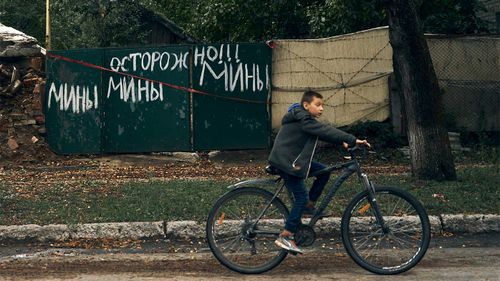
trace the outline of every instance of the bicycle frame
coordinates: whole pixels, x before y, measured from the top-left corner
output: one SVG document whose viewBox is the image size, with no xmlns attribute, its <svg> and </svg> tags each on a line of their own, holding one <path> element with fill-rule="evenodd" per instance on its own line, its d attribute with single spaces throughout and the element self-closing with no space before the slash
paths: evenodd
<svg viewBox="0 0 500 281">
<path fill-rule="evenodd" d="M 325 197 L 321 202 L 319 206 L 315 215 L 311 219 L 309 223 L 309 227 L 313 227 L 320 218 L 320 214 L 325 210 L 341 186 L 353 173 L 358 172 L 358 175 L 361 175 L 360 169 L 359 165 L 356 160 L 352 160 L 341 165 L 341 167 L 337 169 L 337 168 L 331 170 L 330 173 L 334 171 L 340 169 L 345 168 L 341 174 L 336 178 L 334 182 L 328 190 Z"/>
<path fill-rule="evenodd" d="M 360 148 L 354 148 L 349 150 L 352 160 L 345 163 L 327 168 L 326 171 L 330 172 L 344 168 L 343 173 L 336 178 L 325 197 L 322 201 L 319 208 L 316 213 L 311 219 L 309 223 L 309 227 L 313 227 L 320 218 L 320 216 L 327 207 L 340 187 L 353 173 L 357 173 L 358 177 L 368 192 L 370 202 L 369 202 L 373 209 L 378 223 L 385 234 L 388 230 L 388 229 L 382 216 L 375 197 L 375 187 L 368 178 L 368 176 L 363 172 L 355 154 L 355 151 Z M 362 152 L 366 153 L 365 147 Z"/>
<path fill-rule="evenodd" d="M 321 202 L 315 214 L 311 219 L 308 226 L 313 227 L 321 217 L 321 215 L 331 201 L 342 184 L 355 172 L 369 194 L 370 204 L 374 210 L 375 216 L 384 233 L 388 231 L 384 220 L 380 212 L 375 196 L 375 189 L 373 185 L 369 180 L 367 175 L 363 172 L 355 154 L 356 148 L 353 149 L 349 150 L 352 160 L 338 165 L 331 166 L 310 175 L 310 177 L 326 173 L 330 173 L 336 170 L 343 169 L 343 172 L 336 178 L 334 182 L 328 190 L 325 197 Z M 270 234 L 275 235 L 280 233 L 256 230 L 256 226 L 271 204 L 283 190 L 285 186 L 283 182 L 280 184 L 281 177 L 273 180 L 269 179 L 257 179 L 244 181 L 230 186 L 227 188 L 234 188 L 248 186 L 260 186 L 264 185 L 268 186 L 272 186 L 279 184 L 279 188 L 275 191 L 271 200 L 261 212 L 254 223 L 252 228 L 254 233 L 259 234 Z M 289 196 L 292 197 L 291 192 L 289 192 Z"/>
<path fill-rule="evenodd" d="M 312 171 L 309 177 L 326 178 L 335 170 L 339 170 L 336 177 L 331 180 L 313 214 L 312 218 L 299 225 L 294 237 L 297 247 L 308 247 L 314 244 L 317 237 L 315 227 L 342 185 L 354 173 L 365 188 L 361 192 L 353 196 L 343 212 L 339 230 L 346 251 L 357 264 L 369 271 L 377 274 L 392 275 L 407 271 L 413 267 L 422 259 L 429 245 L 431 233 L 430 223 L 426 212 L 420 201 L 402 188 L 375 186 L 363 171 L 361 165 L 366 151 L 359 147 L 348 149 L 352 157 L 344 163 Z M 284 224 L 289 217 L 288 209 L 294 198 L 292 191 L 287 188 L 287 193 L 292 201 L 287 201 L 282 193 L 288 181 L 287 175 L 272 167 L 265 167 L 269 174 L 278 176 L 247 180 L 228 186 L 235 189 L 227 192 L 215 202 L 209 214 L 206 225 L 207 241 L 213 254 L 225 266 L 236 272 L 252 274 L 265 272 L 275 267 L 284 260 L 288 253 L 295 255 L 299 252 L 288 249 L 280 244 L 281 239 L 276 240 L 283 231 Z M 305 186 L 299 186 L 300 192 L 304 192 Z M 365 153 L 354 153 L 359 150 Z"/>
</svg>

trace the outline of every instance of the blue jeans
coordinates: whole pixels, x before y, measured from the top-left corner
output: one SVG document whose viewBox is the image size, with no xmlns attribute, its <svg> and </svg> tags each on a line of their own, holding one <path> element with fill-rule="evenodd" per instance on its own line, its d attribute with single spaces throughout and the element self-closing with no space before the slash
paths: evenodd
<svg viewBox="0 0 500 281">
<path fill-rule="evenodd" d="M 320 196 L 325 186 L 329 179 L 330 175 L 331 174 L 327 173 L 317 176 L 309 192 L 307 192 L 304 181 L 305 179 L 287 174 L 281 171 L 279 172 L 284 181 L 285 185 L 293 194 L 295 200 L 292 208 L 285 225 L 285 229 L 295 234 L 301 222 L 301 218 L 308 201 L 316 202 Z M 321 163 L 312 161 L 309 173 L 328 167 Z"/>
</svg>

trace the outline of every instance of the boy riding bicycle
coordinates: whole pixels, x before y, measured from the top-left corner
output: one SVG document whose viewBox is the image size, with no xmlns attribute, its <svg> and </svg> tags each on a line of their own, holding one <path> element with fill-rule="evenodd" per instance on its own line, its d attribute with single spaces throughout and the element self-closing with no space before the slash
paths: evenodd
<svg viewBox="0 0 500 281">
<path fill-rule="evenodd" d="M 360 145 L 371 146 L 366 140 L 360 140 L 352 135 L 327 124 L 321 123 L 316 120 L 323 113 L 323 96 L 315 91 L 307 91 L 302 95 L 301 103 L 291 105 L 282 120 L 282 126 L 276 138 L 268 160 L 273 167 L 277 168 L 287 187 L 293 194 L 295 201 L 285 224 L 285 228 L 274 243 L 280 247 L 293 252 L 304 253 L 296 244 L 293 237 L 297 231 L 304 213 L 311 214 L 315 213 L 315 204 L 329 179 L 329 174 L 322 174 L 316 178 L 310 191 L 307 192 L 304 182 L 309 173 L 326 168 L 323 164 L 312 160 L 317 145 L 318 139 L 336 144 L 342 143 L 345 148 Z"/>
</svg>

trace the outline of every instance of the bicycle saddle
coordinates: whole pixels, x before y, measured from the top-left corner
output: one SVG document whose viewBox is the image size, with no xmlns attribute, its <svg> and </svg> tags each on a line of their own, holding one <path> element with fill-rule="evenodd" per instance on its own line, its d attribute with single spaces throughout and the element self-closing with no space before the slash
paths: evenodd
<svg viewBox="0 0 500 281">
<path fill-rule="evenodd" d="M 279 175 L 278 169 L 277 169 L 274 167 L 270 165 L 268 165 L 265 167 L 265 171 L 269 174 L 274 175 Z"/>
<path fill-rule="evenodd" d="M 331 167 L 326 167 L 326 168 L 319 170 L 309 173 L 308 177 L 315 177 L 323 174 L 330 173 L 332 171 Z"/>
</svg>

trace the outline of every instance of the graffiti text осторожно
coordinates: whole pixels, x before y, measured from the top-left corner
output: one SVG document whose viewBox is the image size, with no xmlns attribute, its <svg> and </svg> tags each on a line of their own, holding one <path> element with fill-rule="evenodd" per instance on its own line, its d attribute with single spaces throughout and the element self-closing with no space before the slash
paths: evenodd
<svg viewBox="0 0 500 281">
<path fill-rule="evenodd" d="M 116 93 L 121 101 L 135 103 L 164 101 L 164 95 L 168 90 L 166 85 L 146 79 L 142 79 L 135 76 L 149 77 L 148 73 L 159 72 L 163 75 L 167 75 L 171 72 L 189 72 L 190 60 L 195 68 L 199 68 L 199 76 L 193 79 L 195 87 L 203 87 L 206 83 L 223 82 L 225 92 L 255 92 L 268 91 L 270 86 L 269 65 L 252 62 L 250 57 L 244 60 L 240 57 L 238 44 L 222 44 L 218 46 L 195 46 L 192 51 L 168 52 L 153 51 L 129 53 L 123 56 L 112 56 L 108 63 L 109 69 L 123 75 L 110 75 L 107 82 L 103 82 L 103 88 L 107 86 L 104 90 L 108 99 Z M 59 110 L 77 113 L 83 113 L 93 108 L 98 109 L 98 87 L 94 85 L 90 86 L 84 85 L 73 85 L 69 83 L 58 83 L 52 82 L 49 87 L 48 98 L 48 108 L 50 109 L 52 103 L 56 103 Z M 134 74 L 134 77 L 125 75 L 128 73 Z"/>
</svg>

